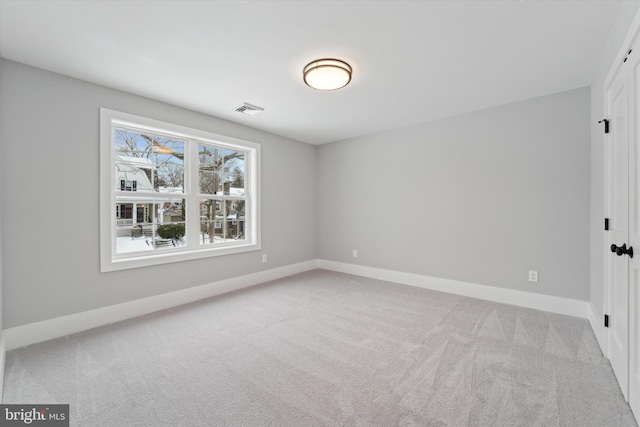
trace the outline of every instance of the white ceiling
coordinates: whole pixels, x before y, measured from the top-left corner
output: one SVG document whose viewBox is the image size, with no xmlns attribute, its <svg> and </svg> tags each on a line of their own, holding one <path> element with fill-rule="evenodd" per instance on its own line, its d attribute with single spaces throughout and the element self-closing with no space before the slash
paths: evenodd
<svg viewBox="0 0 640 427">
<path fill-rule="evenodd" d="M 620 1 L 534 1 L 235 1 L 0 1 L 0 57 L 185 107 L 304 142 L 320 144 L 414 124 L 484 108 L 590 85 L 611 27 L 620 8 Z M 331 56 L 347 61 L 354 69 L 352 82 L 342 90 L 330 92 L 314 91 L 302 82 L 302 68 L 312 60 Z M 245 101 L 265 108 L 264 112 L 251 118 L 233 110 Z"/>
</svg>

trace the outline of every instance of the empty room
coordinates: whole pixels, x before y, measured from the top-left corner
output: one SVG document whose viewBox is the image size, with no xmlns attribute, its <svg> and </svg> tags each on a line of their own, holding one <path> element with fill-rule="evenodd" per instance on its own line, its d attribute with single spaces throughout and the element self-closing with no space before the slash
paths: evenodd
<svg viewBox="0 0 640 427">
<path fill-rule="evenodd" d="M 0 426 L 638 426 L 640 407 L 640 0 L 236 1 L 0 0 Z"/>
</svg>

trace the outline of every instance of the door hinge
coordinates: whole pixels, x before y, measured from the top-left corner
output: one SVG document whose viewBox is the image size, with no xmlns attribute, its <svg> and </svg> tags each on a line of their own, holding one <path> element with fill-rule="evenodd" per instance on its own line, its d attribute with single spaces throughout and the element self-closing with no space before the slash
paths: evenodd
<svg viewBox="0 0 640 427">
<path fill-rule="evenodd" d="M 604 325 L 607 329 L 609 326 L 609 315 L 606 315 L 605 313 L 604 318 Z"/>
<path fill-rule="evenodd" d="M 609 218 L 605 218 L 604 221 L 604 230 L 607 231 L 609 230 Z"/>
<path fill-rule="evenodd" d="M 604 123 L 604 133 L 607 134 L 609 133 L 609 121 L 608 119 L 604 119 L 597 122 L 600 123 Z"/>
<path fill-rule="evenodd" d="M 626 62 L 629 56 L 632 52 L 632 49 L 630 49 L 625 57 L 623 61 L 623 63 Z"/>
</svg>

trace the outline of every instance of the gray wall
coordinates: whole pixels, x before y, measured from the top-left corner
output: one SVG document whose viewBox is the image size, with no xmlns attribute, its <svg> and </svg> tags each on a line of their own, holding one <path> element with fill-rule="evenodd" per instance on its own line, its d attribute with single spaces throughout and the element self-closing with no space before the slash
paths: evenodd
<svg viewBox="0 0 640 427">
<path fill-rule="evenodd" d="M 316 258 L 315 226 L 316 222 L 316 148 L 311 146 L 177 107 L 3 60 L 0 80 L 2 123 L 0 139 L 5 144 L 1 162 L 2 181 L 6 183 L 2 196 L 5 302 L 5 328 L 12 327 L 212 282 Z M 257 142 L 262 145 L 262 251 L 103 274 L 99 273 L 99 215 L 98 211 L 99 107 L 104 107 Z M 261 253 L 269 254 L 269 263 L 261 263 Z"/>
<path fill-rule="evenodd" d="M 605 243 L 603 227 L 603 222 L 605 206 L 604 195 L 604 137 L 602 125 L 596 122 L 604 118 L 604 82 L 617 54 L 621 47 L 629 27 L 640 7 L 640 2 L 623 2 L 619 15 L 610 32 L 599 68 L 591 86 L 591 119 L 590 123 L 591 137 L 591 181 L 590 266 L 590 300 L 598 318 L 603 318 L 604 288 L 604 259 Z"/>
<path fill-rule="evenodd" d="M 412 127 L 315 147 L 177 107 L 3 60 L 0 64 L 0 183 L 13 182 L 0 191 L 0 250 L 4 247 L 0 290 L 4 282 L 5 328 L 88 310 L 316 258 L 327 259 L 585 300 L 589 298 L 589 259 L 591 266 L 591 300 L 596 310 L 602 306 L 602 135 L 600 126 L 593 123 L 602 116 L 602 83 L 639 3 L 624 2 L 590 95 L 586 88 L 481 111 Z M 102 106 L 262 143 L 263 153 L 263 251 L 104 274 L 99 273 L 98 238 L 98 109 Z M 540 270 L 540 282 L 534 285 L 526 280 L 528 269 Z M 591 219 L 589 224 L 589 153 L 591 157 Z M 262 264 L 260 254 L 269 253 L 269 264 Z M 351 249 L 359 249 L 359 259 L 351 258 Z M 591 154 L 587 144 L 591 129 Z"/>
<path fill-rule="evenodd" d="M 2 172 L 2 159 L 4 158 L 3 141 L 4 141 L 0 132 L 0 334 L 3 330 L 3 274 L 3 250 L 2 227 L 3 195 Z M 3 107 L 0 101 L 0 130 L 3 128 Z M 3 61 L 0 57 L 0 82 L 2 78 L 2 67 Z M 3 98 L 2 86 L 0 84 L 0 100 Z M 0 390 L 0 398 L 2 394 Z"/>
<path fill-rule="evenodd" d="M 406 128 L 320 146 L 318 152 L 318 258 L 584 300 L 589 297 L 589 88 L 583 88 Z M 540 280 L 537 284 L 528 282 L 528 270 L 539 270 Z M 359 249 L 359 258 L 352 258 L 352 249 Z"/>
</svg>

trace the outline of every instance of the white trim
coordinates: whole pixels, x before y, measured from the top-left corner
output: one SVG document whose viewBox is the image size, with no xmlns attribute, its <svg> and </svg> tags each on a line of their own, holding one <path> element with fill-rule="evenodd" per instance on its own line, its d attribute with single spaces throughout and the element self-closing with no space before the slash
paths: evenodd
<svg viewBox="0 0 640 427">
<path fill-rule="evenodd" d="M 608 334 L 606 328 L 604 327 L 602 318 L 598 318 L 597 312 L 590 302 L 588 305 L 588 319 L 599 345 L 603 355 L 606 358 L 608 358 L 607 344 L 608 342 Z"/>
<path fill-rule="evenodd" d="M 610 88 L 625 62 L 625 57 L 629 54 L 629 50 L 640 36 L 640 9 L 635 15 L 615 58 L 610 67 L 601 89 L 603 96 L 603 114 L 605 118 L 611 118 L 609 107 L 610 103 L 608 97 Z M 610 293 L 612 292 L 610 279 L 611 271 L 610 265 L 611 255 L 609 248 L 611 235 L 607 232 L 600 228 L 604 243 L 601 254 L 603 261 L 603 282 L 601 286 L 603 291 L 603 313 L 612 314 Z M 611 135 L 604 135 L 602 141 L 604 145 L 603 157 L 604 171 L 604 188 L 603 199 L 604 207 L 603 211 L 604 217 L 611 218 L 610 185 L 611 187 L 610 152 L 613 148 L 611 144 L 607 144 Z M 609 344 L 610 332 L 602 325 L 597 316 L 597 312 L 590 301 L 589 307 L 589 320 L 593 329 L 604 357 L 609 358 Z M 627 401 L 629 389 L 618 380 L 622 393 Z M 627 367 L 629 367 L 628 380 L 631 381 L 630 360 L 627 360 Z M 633 314 L 630 309 L 629 315 Z M 630 347 L 626 349 L 630 351 Z"/>
<path fill-rule="evenodd" d="M 377 268 L 325 260 L 318 260 L 318 268 L 351 274 L 444 292 L 475 298 L 540 310 L 583 318 L 587 319 L 588 302 L 584 301 L 528 292 L 471 283 Z"/>
<path fill-rule="evenodd" d="M 4 331 L 6 350 L 10 350 L 105 325 L 142 315 L 214 296 L 253 286 L 258 284 L 318 268 L 316 260 L 304 262 L 219 281 L 203 285 L 101 308 L 7 329 Z"/>
<path fill-rule="evenodd" d="M 636 38 L 640 37 L 640 9 L 636 14 L 629 28 L 624 40 L 619 49 L 618 53 L 615 58 L 604 82 L 604 88 L 608 87 L 615 76 L 615 75 L 624 62 L 624 58 L 628 55 L 628 51 L 632 46 Z"/>
<path fill-rule="evenodd" d="M 261 208 L 260 203 L 261 147 L 259 143 L 238 139 L 162 121 L 104 108 L 100 108 L 100 251 L 101 273 L 204 258 L 242 253 L 261 250 Z M 118 254 L 116 250 L 116 215 L 115 211 L 117 192 L 114 186 L 115 178 L 115 144 L 113 130 L 115 128 L 130 128 L 134 131 L 147 130 L 156 134 L 183 140 L 185 144 L 184 151 L 184 193 L 146 193 L 142 191 L 119 196 L 134 196 L 155 198 L 162 200 L 173 198 L 184 199 L 187 205 L 186 213 L 187 237 L 185 246 L 176 248 L 166 248 L 161 251 L 147 251 Z M 198 193 L 197 178 L 197 153 L 194 148 L 199 144 L 210 144 L 220 147 L 240 150 L 246 153 L 245 162 L 245 177 L 246 191 L 242 199 L 246 201 L 245 240 L 229 243 L 210 245 L 199 245 L 196 230 L 200 228 L 199 215 L 199 199 L 204 198 L 218 198 L 226 201 L 230 196 L 203 195 Z"/>
<path fill-rule="evenodd" d="M 603 101 L 603 115 L 609 118 L 610 114 L 609 110 L 608 89 L 611 85 L 620 68 L 624 63 L 624 58 L 628 55 L 628 51 L 633 45 L 635 41 L 640 35 L 640 10 L 638 10 L 631 24 L 605 79 L 602 87 Z M 603 311 L 609 311 L 610 300 L 609 295 L 610 290 L 609 281 L 609 262 L 611 254 L 609 249 L 610 237 L 604 229 L 600 228 L 598 232 L 602 233 L 604 243 L 601 254 L 603 261 L 603 281 L 602 286 L 603 294 Z M 611 144 L 607 144 L 610 135 L 603 135 L 602 141 L 604 144 L 603 155 L 604 171 L 603 214 L 605 218 L 611 218 L 609 197 L 610 183 L 609 159 L 612 148 Z M 596 332 L 603 354 L 608 358 L 608 333 L 605 329 L 599 336 Z M 593 326 L 595 333 L 597 329 Z"/>
</svg>

